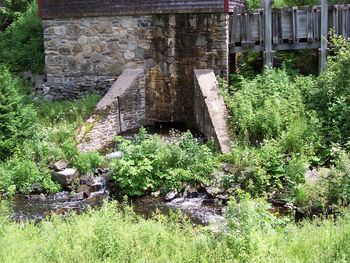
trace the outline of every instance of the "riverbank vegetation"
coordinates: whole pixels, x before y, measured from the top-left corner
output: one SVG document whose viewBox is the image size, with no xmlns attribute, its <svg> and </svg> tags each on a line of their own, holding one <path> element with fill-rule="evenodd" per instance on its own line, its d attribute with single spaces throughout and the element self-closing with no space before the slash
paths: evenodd
<svg viewBox="0 0 350 263">
<path fill-rule="evenodd" d="M 38 225 L 30 224 L 16 224 L 2 217 L 0 223 L 0 260 L 5 263 L 24 262 L 345 262 L 349 260 L 350 222 L 348 217 L 341 218 L 336 225 L 332 220 L 327 220 L 310 222 L 306 221 L 298 225 L 292 223 L 286 224 L 266 212 L 264 203 L 256 203 L 245 197 L 239 205 L 234 203 L 231 205 L 232 213 L 230 217 L 229 226 L 222 232 L 215 234 L 208 229 L 199 226 L 195 227 L 180 215 L 175 214 L 169 217 L 158 215 L 150 221 L 136 215 L 129 209 L 119 210 L 114 203 L 104 205 L 100 210 L 90 211 L 81 215 L 72 215 L 65 219 L 57 217 L 42 222 Z"/>
<path fill-rule="evenodd" d="M 18 193 L 30 193 L 34 185 L 39 186 L 45 194 L 60 191 L 60 186 L 51 179 L 51 167 L 57 160 L 66 160 L 82 174 L 88 174 L 100 166 L 108 167 L 115 184 L 123 195 L 137 196 L 157 190 L 180 190 L 189 184 L 203 187 L 209 185 L 214 171 L 220 167 L 220 162 L 228 164 L 230 168 L 223 178 L 221 187 L 232 190 L 226 216 L 227 224 L 215 232 L 206 227 L 194 226 L 184 216 L 175 214 L 168 218 L 159 214 L 148 220 L 136 215 L 127 207 L 122 209 L 114 202 L 104 204 L 102 208 L 63 218 L 53 216 L 36 225 L 32 223 L 16 223 L 11 221 L 11 211 L 6 211 L 6 204 L 0 205 L 0 262 L 216 262 L 349 262 L 350 225 L 348 208 L 350 201 L 350 84 L 350 46 L 347 40 L 333 36 L 327 71 L 319 75 L 301 75 L 292 64 L 300 58 L 293 57 L 280 69 L 267 69 L 257 73 L 248 65 L 232 78 L 236 81 L 230 86 L 222 82 L 221 89 L 230 113 L 229 125 L 234 144 L 232 152 L 220 156 L 210 144 L 200 144 L 190 133 L 172 135 L 170 143 L 165 143 L 159 136 L 146 134 L 143 129 L 132 141 L 117 137 L 116 143 L 123 156 L 108 163 L 100 152 L 78 153 L 75 139 L 77 129 L 93 110 L 100 97 L 94 94 L 74 101 L 47 101 L 32 92 L 32 82 L 20 78 L 23 72 L 41 73 L 43 69 L 42 32 L 36 4 L 32 3 L 26 8 L 7 15 L 9 23 L 0 30 L 0 110 L 0 194 L 5 197 Z M 277 214 L 267 201 L 277 201 L 285 205 L 286 214 Z M 18 8 L 13 1 L 7 1 L 7 11 Z M 295 223 L 297 214 L 301 215 L 301 222 Z"/>
</svg>

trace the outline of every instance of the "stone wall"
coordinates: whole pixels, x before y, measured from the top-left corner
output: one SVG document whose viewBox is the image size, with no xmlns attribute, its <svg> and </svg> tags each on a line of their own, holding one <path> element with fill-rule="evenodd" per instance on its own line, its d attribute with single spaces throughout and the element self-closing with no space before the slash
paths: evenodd
<svg viewBox="0 0 350 263">
<path fill-rule="evenodd" d="M 230 152 L 231 148 L 231 143 L 227 121 L 228 115 L 227 109 L 222 97 L 219 95 L 218 83 L 214 73 L 212 70 L 194 70 L 195 80 L 195 89 L 194 110 L 195 122 L 198 129 L 204 134 L 206 138 L 213 138 L 220 149 L 224 153 Z"/>
<path fill-rule="evenodd" d="M 109 146 L 113 143 L 115 136 L 124 131 L 136 129 L 144 125 L 146 120 L 145 115 L 145 78 L 143 70 L 139 69 L 131 70 L 129 69 L 124 71 L 122 75 L 116 81 L 108 92 L 97 105 L 95 111 L 88 119 L 81 128 L 77 137 L 78 143 L 78 149 L 82 152 L 102 149 Z"/>
<path fill-rule="evenodd" d="M 86 94 L 93 91 L 99 94 L 105 94 L 121 73 L 126 69 L 144 69 L 146 76 L 146 116 L 149 121 L 186 121 L 190 126 L 193 122 L 193 68 L 212 68 L 216 73 L 223 77 L 227 76 L 228 64 L 228 15 L 223 13 L 212 13 L 210 14 L 190 14 L 148 15 L 65 18 L 47 19 L 43 20 L 45 48 L 47 81 L 44 91 L 46 97 L 50 99 L 72 99 Z"/>
</svg>

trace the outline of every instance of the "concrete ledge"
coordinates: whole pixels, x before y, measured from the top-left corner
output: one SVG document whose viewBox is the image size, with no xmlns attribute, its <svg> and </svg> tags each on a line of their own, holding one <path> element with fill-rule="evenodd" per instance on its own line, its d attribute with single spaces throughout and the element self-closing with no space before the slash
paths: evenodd
<svg viewBox="0 0 350 263">
<path fill-rule="evenodd" d="M 113 85 L 104 97 L 100 101 L 97 105 L 93 113 L 86 121 L 79 131 L 79 135 L 77 137 L 78 146 L 79 151 L 83 152 L 99 150 L 109 146 L 113 143 L 115 136 L 123 132 L 141 127 L 145 120 L 145 80 L 144 71 L 140 69 L 126 69 Z"/>
<path fill-rule="evenodd" d="M 227 120 L 228 116 L 228 112 L 225 103 L 219 93 L 218 84 L 216 77 L 213 70 L 207 69 L 202 70 L 196 69 L 194 70 L 195 82 L 195 101 L 194 112 L 196 124 L 200 131 L 208 138 L 213 138 L 216 142 L 223 153 L 231 152 L 231 141 L 229 135 Z"/>
</svg>

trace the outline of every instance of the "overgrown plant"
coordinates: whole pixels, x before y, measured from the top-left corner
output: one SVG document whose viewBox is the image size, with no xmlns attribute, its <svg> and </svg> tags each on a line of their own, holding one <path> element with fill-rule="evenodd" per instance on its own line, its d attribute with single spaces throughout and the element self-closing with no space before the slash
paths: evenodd
<svg viewBox="0 0 350 263">
<path fill-rule="evenodd" d="M 15 151 L 18 146 L 22 144 L 24 140 L 32 136 L 35 131 L 35 123 L 37 119 L 37 114 L 33 107 L 24 103 L 24 98 L 19 90 L 22 85 L 21 79 L 11 76 L 7 68 L 0 66 L 0 161 L 10 157 Z"/>
<path fill-rule="evenodd" d="M 179 190 L 183 182 L 187 182 L 193 184 L 202 183 L 207 183 L 210 179 L 210 175 L 217 166 L 218 162 L 214 152 L 208 146 L 200 144 L 196 139 L 192 137 L 191 133 L 187 132 L 182 135 L 174 133 L 169 144 L 156 135 L 148 135 L 143 128 L 133 141 L 129 141 L 119 137 L 117 139 L 118 148 L 123 154 L 122 158 L 111 163 L 111 173 L 117 184 L 121 189 L 123 193 L 131 195 L 142 195 L 148 190 L 156 190 L 160 188 L 164 190 L 168 190 L 172 189 Z"/>
<path fill-rule="evenodd" d="M 38 15 L 38 10 L 37 1 L 29 1 L 31 2 L 27 10 L 22 14 L 18 14 L 14 22 L 2 32 L 0 32 L 0 64 L 6 64 L 12 72 L 20 73 L 24 71 L 30 71 L 34 73 L 42 73 L 44 69 L 44 59 L 43 36 L 43 31 L 40 19 Z M 20 2 L 18 1 L 6 1 L 7 2 Z M 27 0 L 22 2 L 28 2 Z"/>
</svg>

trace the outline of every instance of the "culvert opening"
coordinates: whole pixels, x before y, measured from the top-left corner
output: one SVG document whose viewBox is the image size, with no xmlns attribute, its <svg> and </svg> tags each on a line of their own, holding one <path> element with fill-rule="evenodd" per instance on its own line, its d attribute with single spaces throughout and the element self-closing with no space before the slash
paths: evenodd
<svg viewBox="0 0 350 263">
<path fill-rule="evenodd" d="M 145 130 L 146 128 L 147 133 L 152 135 L 156 134 L 164 138 L 170 138 L 173 132 L 173 131 L 183 133 L 189 131 L 190 131 L 194 138 L 195 138 L 199 139 L 202 143 L 206 142 L 205 136 L 198 129 L 194 127 L 190 127 L 184 122 L 155 122 L 151 125 L 144 126 Z M 131 139 L 141 130 L 139 129 L 133 129 L 135 130 L 131 130 L 124 132 L 123 132 L 119 135 L 127 139 Z"/>
</svg>

